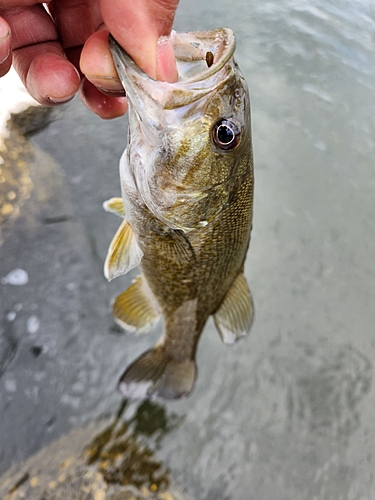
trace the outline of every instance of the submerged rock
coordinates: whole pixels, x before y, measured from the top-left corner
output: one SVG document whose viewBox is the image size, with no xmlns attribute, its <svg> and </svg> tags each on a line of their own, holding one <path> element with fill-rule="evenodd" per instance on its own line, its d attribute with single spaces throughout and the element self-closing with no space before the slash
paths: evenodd
<svg viewBox="0 0 375 500">
<path fill-rule="evenodd" d="M 76 429 L 51 444 L 23 463 L 14 465 L 0 480 L 0 498 L 7 500 L 27 499 L 32 500 L 164 500 L 181 500 L 186 499 L 172 484 L 169 472 L 163 464 L 155 455 L 149 446 L 145 445 L 134 430 L 135 419 L 124 421 L 121 417 L 126 405 L 124 403 L 113 421 L 99 424 L 92 424 L 86 428 Z"/>
</svg>

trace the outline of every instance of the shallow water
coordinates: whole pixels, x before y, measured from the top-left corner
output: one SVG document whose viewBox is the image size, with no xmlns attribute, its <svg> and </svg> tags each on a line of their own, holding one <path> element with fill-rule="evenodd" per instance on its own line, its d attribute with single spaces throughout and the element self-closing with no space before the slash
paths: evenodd
<svg viewBox="0 0 375 500">
<path fill-rule="evenodd" d="M 375 7 L 372 2 L 279 0 L 197 2 L 181 2 L 175 25 L 176 30 L 209 29 L 225 24 L 237 33 L 237 59 L 250 87 L 256 174 L 254 229 L 245 271 L 255 300 L 256 320 L 250 337 L 231 349 L 222 345 L 211 321 L 207 326 L 198 351 L 199 379 L 194 393 L 187 401 L 163 404 L 165 414 L 177 424 L 167 432 L 161 432 L 155 452 L 185 495 L 196 499 L 219 500 L 246 498 L 261 500 L 361 500 L 375 498 L 374 469 L 375 464 L 373 367 L 375 310 L 375 220 L 374 213 L 375 183 L 374 155 L 375 147 Z M 6 470 L 12 460 L 22 460 L 71 428 L 115 411 L 121 399 L 114 388 L 125 365 L 154 342 L 159 333 L 139 337 L 123 334 L 113 323 L 108 306 L 111 300 L 136 273 L 107 284 L 102 276 L 102 262 L 118 221 L 101 210 L 102 201 L 119 193 L 117 161 L 125 145 L 126 121 L 104 122 L 92 116 L 76 99 L 44 130 L 34 135 L 25 156 L 31 181 L 17 217 L 4 227 L 0 267 L 0 279 L 16 268 L 26 270 L 29 281 L 21 286 L 0 283 L 1 303 L 0 356 L 0 471 Z M 136 413 L 139 404 L 131 404 L 128 411 Z"/>
</svg>

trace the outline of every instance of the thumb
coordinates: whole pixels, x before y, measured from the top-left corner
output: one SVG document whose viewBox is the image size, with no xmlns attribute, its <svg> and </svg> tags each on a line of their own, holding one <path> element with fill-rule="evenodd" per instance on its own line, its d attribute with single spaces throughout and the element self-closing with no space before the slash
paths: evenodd
<svg viewBox="0 0 375 500">
<path fill-rule="evenodd" d="M 158 45 L 158 41 L 161 36 L 168 36 L 171 31 L 175 14 L 178 4 L 178 0 L 139 0 L 135 2 L 131 0 L 101 0 L 101 9 L 104 23 L 117 41 L 141 68 L 153 78 L 172 82 L 177 79 L 177 70 L 172 47 L 168 40 L 164 40 Z"/>
</svg>

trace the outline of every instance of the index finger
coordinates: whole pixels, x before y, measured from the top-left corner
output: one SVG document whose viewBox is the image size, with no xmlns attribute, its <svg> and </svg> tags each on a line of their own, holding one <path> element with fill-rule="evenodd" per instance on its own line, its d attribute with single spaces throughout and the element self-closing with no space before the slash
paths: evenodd
<svg viewBox="0 0 375 500">
<path fill-rule="evenodd" d="M 11 28 L 11 35 L 14 66 L 28 91 L 37 101 L 43 104 L 51 104 L 63 102 L 73 97 L 79 88 L 80 78 L 78 73 L 74 66 L 66 60 L 63 50 L 58 40 L 58 34 L 52 19 L 40 3 L 30 6 L 6 9 L 0 8 L 0 14 Z"/>
</svg>

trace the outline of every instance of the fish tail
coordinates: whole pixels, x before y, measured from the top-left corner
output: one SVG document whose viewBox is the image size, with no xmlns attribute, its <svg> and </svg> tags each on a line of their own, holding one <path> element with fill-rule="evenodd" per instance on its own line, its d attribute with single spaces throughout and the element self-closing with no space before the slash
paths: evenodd
<svg viewBox="0 0 375 500">
<path fill-rule="evenodd" d="M 128 367 L 122 376 L 119 382 L 119 390 L 125 397 L 133 399 L 152 397 L 158 397 L 170 399 L 175 399 L 187 396 L 193 388 L 196 376 L 196 368 L 195 361 L 192 359 L 181 361 L 177 361 L 166 354 L 162 346 L 158 346 L 143 354 Z"/>
</svg>

